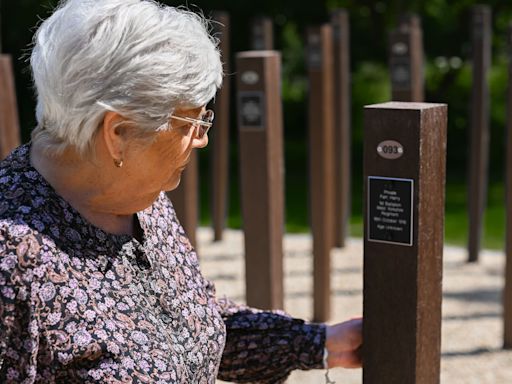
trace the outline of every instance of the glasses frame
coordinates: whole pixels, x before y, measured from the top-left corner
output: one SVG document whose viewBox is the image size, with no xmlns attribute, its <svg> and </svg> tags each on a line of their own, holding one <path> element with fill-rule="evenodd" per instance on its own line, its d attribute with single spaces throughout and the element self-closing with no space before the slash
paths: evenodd
<svg viewBox="0 0 512 384">
<path fill-rule="evenodd" d="M 215 115 L 213 110 L 207 109 L 201 118 L 202 119 L 198 119 L 192 118 L 172 115 L 171 118 L 177 120 L 190 123 L 193 125 L 203 128 L 204 129 L 200 131 L 198 136 L 201 138 L 205 135 L 212 126 Z"/>
</svg>

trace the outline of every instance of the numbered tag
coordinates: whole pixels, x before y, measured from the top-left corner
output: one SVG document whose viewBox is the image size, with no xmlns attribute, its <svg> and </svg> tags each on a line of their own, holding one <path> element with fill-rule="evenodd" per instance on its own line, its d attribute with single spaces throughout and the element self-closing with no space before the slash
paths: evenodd
<svg viewBox="0 0 512 384">
<path fill-rule="evenodd" d="M 377 149 L 377 153 L 383 158 L 392 160 L 400 158 L 404 153 L 404 149 L 401 143 L 393 140 L 387 140 L 378 144 Z"/>
</svg>

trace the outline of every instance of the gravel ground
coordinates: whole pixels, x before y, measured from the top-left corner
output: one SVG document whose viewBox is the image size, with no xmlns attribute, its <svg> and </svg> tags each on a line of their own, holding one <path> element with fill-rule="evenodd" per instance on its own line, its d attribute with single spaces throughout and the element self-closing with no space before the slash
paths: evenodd
<svg viewBox="0 0 512 384">
<path fill-rule="evenodd" d="M 442 346 L 441 371 L 441 384 L 512 384 L 512 351 L 503 351 L 502 346 L 502 317 L 501 296 L 505 258 L 503 252 L 483 251 L 478 264 L 467 264 L 465 250 L 446 246 L 444 254 Z M 213 234 L 208 228 L 201 228 L 198 233 L 198 250 L 204 275 L 216 283 L 218 296 L 226 295 L 241 303 L 245 303 L 244 284 L 243 237 L 240 231 L 227 230 L 223 242 L 212 243 Z M 312 316 L 312 276 L 311 239 L 309 235 L 286 235 L 284 240 L 285 258 L 284 262 L 285 280 L 285 310 L 293 316 L 308 319 Z M 362 313 L 362 239 L 350 239 L 345 249 L 335 249 L 332 254 L 333 266 L 332 274 L 333 294 L 333 321 L 339 321 Z M 325 370 L 293 372 L 287 384 L 302 384 L 325 383 Z M 362 370 L 352 370 L 336 369 L 329 372 L 330 378 L 338 383 L 349 384 L 362 384 Z"/>
</svg>

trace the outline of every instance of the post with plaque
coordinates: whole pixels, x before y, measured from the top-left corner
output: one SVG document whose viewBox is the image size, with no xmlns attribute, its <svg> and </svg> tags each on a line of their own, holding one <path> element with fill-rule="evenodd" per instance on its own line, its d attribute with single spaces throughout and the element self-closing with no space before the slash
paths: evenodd
<svg viewBox="0 0 512 384">
<path fill-rule="evenodd" d="M 505 198 L 506 202 L 506 255 L 505 278 L 505 285 L 503 295 L 504 338 L 504 349 L 512 349 L 512 24 L 509 25 L 507 38 L 508 42 L 508 79 L 507 102 L 507 124 L 506 133 L 507 137 L 506 152 L 506 194 Z"/>
<path fill-rule="evenodd" d="M 331 262 L 330 257 L 332 248 L 334 244 L 334 144 L 334 114 L 333 110 L 334 94 L 333 84 L 332 27 L 327 24 L 317 27 L 310 27 L 307 31 L 307 53 L 309 84 L 309 169 L 310 195 L 310 214 L 313 239 L 314 278 L 314 302 L 313 317 L 315 321 L 325 321 L 330 317 L 331 309 L 331 283 L 330 276 Z"/>
<path fill-rule="evenodd" d="M 276 308 L 283 308 L 283 248 L 282 244 L 284 225 L 284 170 L 282 110 L 280 88 L 281 61 L 280 54 L 274 51 L 249 51 L 236 54 L 237 90 L 241 188 L 241 194 L 245 248 L 246 292 L 247 305 L 267 309 Z"/>
<path fill-rule="evenodd" d="M 365 182 L 364 269 L 363 380 L 364 384 L 399 383 L 438 384 L 440 380 L 440 351 L 441 331 L 442 269 L 447 112 L 446 104 L 390 102 L 366 107 L 364 113 L 364 178 Z"/>
<path fill-rule="evenodd" d="M 397 101 L 420 102 L 424 101 L 424 79 L 423 68 L 424 64 L 422 34 L 420 18 L 416 15 L 406 14 L 401 17 L 398 29 L 391 32 L 389 42 L 390 71 L 391 77 L 392 100 Z"/>
<path fill-rule="evenodd" d="M 273 23 L 271 18 L 267 17 L 257 17 L 252 20 L 251 29 L 251 48 L 254 50 L 274 50 L 273 27 Z"/>
<path fill-rule="evenodd" d="M 225 227 L 226 218 L 228 207 L 229 163 L 230 96 L 230 82 L 231 78 L 230 61 L 230 22 L 228 13 L 218 11 L 213 14 L 215 36 L 219 39 L 219 46 L 221 54 L 225 76 L 222 87 L 218 91 L 213 107 L 215 114 L 214 126 L 210 134 L 212 142 L 211 161 L 211 208 L 212 222 L 214 233 L 214 241 L 218 241 L 222 240 L 223 231 Z"/>
<path fill-rule="evenodd" d="M 198 209 L 199 202 L 198 193 L 199 183 L 198 156 L 196 150 L 192 150 L 189 163 L 182 174 L 179 186 L 174 190 L 167 193 L 167 194 L 171 200 L 176 211 L 176 214 L 187 236 L 194 247 L 197 247 L 196 234 L 198 224 L 199 208 Z"/>
<path fill-rule="evenodd" d="M 334 98 L 335 154 L 334 160 L 335 164 L 335 206 L 334 229 L 334 245 L 338 247 L 344 247 L 348 230 L 351 207 L 351 103 L 350 80 L 350 33 L 348 12 L 343 9 L 337 9 L 331 15 L 331 22 L 333 30 L 333 52 Z"/>
<path fill-rule="evenodd" d="M 0 160 L 4 159 L 13 149 L 20 145 L 20 132 L 15 87 L 11 56 L 6 54 L 0 54 Z"/>
<path fill-rule="evenodd" d="M 469 193 L 468 197 L 469 217 L 468 262 L 477 262 L 480 248 L 484 212 L 487 195 L 489 147 L 490 134 L 489 121 L 489 88 L 487 77 L 491 62 L 491 10 L 489 6 L 479 5 L 473 8 L 472 16 L 473 80 L 471 103 L 471 131 L 469 153 Z"/>
</svg>

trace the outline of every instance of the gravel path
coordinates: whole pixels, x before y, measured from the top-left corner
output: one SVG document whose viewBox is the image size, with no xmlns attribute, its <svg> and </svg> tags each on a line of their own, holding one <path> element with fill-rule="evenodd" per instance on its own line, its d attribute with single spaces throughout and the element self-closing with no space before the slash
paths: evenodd
<svg viewBox="0 0 512 384">
<path fill-rule="evenodd" d="M 441 384 L 512 384 L 512 351 L 502 350 L 502 320 L 501 293 L 503 285 L 504 254 L 500 252 L 484 251 L 478 264 L 467 264 L 465 250 L 446 246 L 444 256 L 442 347 L 441 372 Z M 240 231 L 227 230 L 223 242 L 212 243 L 212 231 L 202 227 L 198 233 L 198 250 L 204 275 L 216 283 L 218 296 L 226 295 L 241 303 L 245 302 L 244 293 L 244 282 L 243 237 Z M 284 262 L 285 278 L 285 310 L 293 316 L 309 319 L 312 314 L 311 239 L 309 235 L 286 235 L 284 240 L 285 258 Z M 332 254 L 333 266 L 332 275 L 333 293 L 333 321 L 339 321 L 362 313 L 362 240 L 350 239 L 344 249 L 334 249 Z M 299 371 L 292 374 L 286 383 L 295 384 L 325 383 L 325 370 L 303 372 Z M 340 384 L 362 384 L 362 370 L 330 370 L 330 378 Z"/>
</svg>

